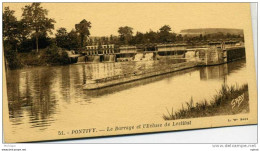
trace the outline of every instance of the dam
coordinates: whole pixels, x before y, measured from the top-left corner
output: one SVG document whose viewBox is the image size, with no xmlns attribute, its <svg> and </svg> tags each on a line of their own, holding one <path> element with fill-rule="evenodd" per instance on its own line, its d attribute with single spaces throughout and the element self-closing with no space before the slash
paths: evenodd
<svg viewBox="0 0 260 151">
<path fill-rule="evenodd" d="M 99 57 L 103 61 L 117 62 L 134 61 L 145 61 L 143 62 L 152 61 L 158 67 L 160 63 L 160 68 L 154 67 L 148 70 L 143 70 L 137 69 L 131 72 L 128 72 L 95 79 L 87 80 L 82 89 L 90 90 L 103 88 L 116 85 L 130 82 L 142 79 L 148 78 L 165 74 L 186 69 L 203 66 L 207 66 L 218 65 L 226 63 L 245 58 L 245 48 L 243 42 L 229 41 L 227 42 L 212 42 L 205 46 L 195 47 L 188 46 L 184 44 L 165 44 L 155 45 L 152 47 L 141 49 L 143 47 L 137 46 L 125 46 L 120 48 L 118 53 L 112 53 L 115 51 L 102 51 L 104 52 L 108 52 L 108 54 L 99 55 L 86 56 L 89 57 L 95 58 Z M 167 60 L 171 60 L 171 63 L 163 63 Z M 109 54 L 111 52 L 112 54 Z"/>
</svg>

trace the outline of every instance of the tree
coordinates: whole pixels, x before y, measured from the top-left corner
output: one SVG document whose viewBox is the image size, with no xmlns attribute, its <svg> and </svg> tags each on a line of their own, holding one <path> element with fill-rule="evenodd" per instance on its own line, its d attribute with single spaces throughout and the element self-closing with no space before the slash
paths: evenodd
<svg viewBox="0 0 260 151">
<path fill-rule="evenodd" d="M 9 48 L 14 49 L 18 47 L 16 46 L 18 41 L 17 38 L 18 32 L 18 27 L 19 25 L 17 19 L 14 15 L 15 11 L 9 9 L 9 7 L 5 7 L 4 9 L 3 16 L 3 39 L 5 44 L 7 45 L 7 43 L 10 44 L 11 47 Z"/>
<path fill-rule="evenodd" d="M 38 46 L 38 49 L 42 49 L 46 48 L 50 45 L 52 45 L 50 44 L 56 41 L 54 40 L 53 40 L 46 34 L 48 33 L 39 33 L 38 38 L 38 43 L 42 44 Z M 34 36 L 31 38 L 33 45 L 33 49 L 37 49 L 37 45 L 33 42 L 36 41 L 36 37 L 37 39 L 36 35 L 32 35 Z"/>
<path fill-rule="evenodd" d="M 57 46 L 63 48 L 67 48 L 68 46 L 68 41 L 69 43 L 68 37 L 68 33 L 66 29 L 67 28 L 59 28 L 57 31 L 56 35 L 55 33 L 56 38 L 56 42 Z"/>
<path fill-rule="evenodd" d="M 23 13 L 22 14 L 22 20 L 25 24 L 28 31 L 30 31 L 31 35 L 34 36 L 35 36 L 36 42 L 36 49 L 38 53 L 39 42 L 38 44 L 39 35 L 43 33 L 48 33 L 52 34 L 52 29 L 54 29 L 54 26 L 55 20 L 53 19 L 45 17 L 48 15 L 48 10 L 44 9 L 40 5 L 40 3 L 32 3 L 31 5 L 27 5 L 23 8 L 22 9 Z"/>
<path fill-rule="evenodd" d="M 111 34 L 109 38 L 109 43 L 112 44 L 114 43 L 114 38 L 112 34 Z"/>
<path fill-rule="evenodd" d="M 81 47 L 85 46 L 84 45 L 84 42 L 85 38 L 89 36 L 90 34 L 89 30 L 91 27 L 91 22 L 89 22 L 84 19 L 80 22 L 80 23 L 75 25 L 76 32 L 80 34 L 81 43 Z"/>
<path fill-rule="evenodd" d="M 78 35 L 76 31 L 73 29 L 68 33 L 66 29 L 67 28 L 60 27 L 62 28 L 57 29 L 57 33 L 55 34 L 56 38 L 55 37 L 56 41 L 56 45 L 61 48 L 70 49 L 68 50 L 76 49 L 80 48 L 80 40 Z"/>
<path fill-rule="evenodd" d="M 7 64 L 10 69 L 14 69 L 22 66 L 21 65 L 21 64 L 17 57 L 17 50 L 18 40 L 17 35 L 19 34 L 18 30 L 18 23 L 17 19 L 14 15 L 15 11 L 9 9 L 9 7 L 5 7 L 4 9 L 2 21 L 3 21 L 3 47 L 5 59 L 6 66 Z"/>
<path fill-rule="evenodd" d="M 158 34 L 155 32 L 151 30 L 144 35 L 147 40 L 145 40 L 151 43 L 155 43 L 158 42 Z"/>
<path fill-rule="evenodd" d="M 135 44 L 140 44 L 145 42 L 144 39 L 145 41 L 144 36 L 144 34 L 140 32 L 137 31 L 135 36 L 131 39 L 130 44 L 134 45 Z"/>
<path fill-rule="evenodd" d="M 121 40 L 124 44 L 128 44 L 132 37 L 133 33 L 133 28 L 131 27 L 125 26 L 123 27 L 119 27 L 119 28 L 118 32 L 120 37 L 120 42 Z"/>
<path fill-rule="evenodd" d="M 173 40 L 176 36 L 177 35 L 173 36 L 175 35 L 171 35 L 170 30 L 171 32 L 171 27 L 169 25 L 165 25 L 163 26 L 158 30 L 160 30 L 159 35 L 159 41 L 164 43 L 165 42 L 172 42 Z"/>
<path fill-rule="evenodd" d="M 80 41 L 76 31 L 73 29 L 68 33 L 68 49 L 72 50 L 70 49 L 76 49 L 80 48 L 80 42 L 78 41 Z"/>
<path fill-rule="evenodd" d="M 182 34 L 178 34 L 178 36 L 176 38 L 177 41 L 183 41 L 183 37 Z"/>
<path fill-rule="evenodd" d="M 90 38 L 87 43 L 87 45 L 93 45 L 93 40 L 94 39 Z"/>
<path fill-rule="evenodd" d="M 115 36 L 111 34 L 109 39 L 109 43 L 112 44 L 118 44 L 118 36 Z"/>
<path fill-rule="evenodd" d="M 4 40 L 14 38 L 15 32 L 16 34 L 17 26 L 17 19 L 14 15 L 15 11 L 14 10 L 10 10 L 9 7 L 5 7 L 4 9 L 3 16 L 3 36 Z"/>
<path fill-rule="evenodd" d="M 18 22 L 18 36 L 17 34 L 20 43 L 22 43 L 22 42 L 27 40 L 28 39 L 29 39 L 30 32 L 27 28 L 27 27 L 26 23 L 22 20 L 21 20 L 19 21 Z"/>
<path fill-rule="evenodd" d="M 163 26 L 159 29 L 161 33 L 170 33 L 171 29 L 172 28 L 168 25 L 165 25 Z"/>
</svg>

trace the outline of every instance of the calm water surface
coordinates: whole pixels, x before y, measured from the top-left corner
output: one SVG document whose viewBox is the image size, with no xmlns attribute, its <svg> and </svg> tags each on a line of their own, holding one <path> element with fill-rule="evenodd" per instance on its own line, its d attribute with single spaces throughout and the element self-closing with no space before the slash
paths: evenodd
<svg viewBox="0 0 260 151">
<path fill-rule="evenodd" d="M 7 81 L 9 109 L 9 123 L 13 134 L 19 133 L 29 135 L 35 132 L 49 132 L 57 130 L 57 127 L 71 127 L 76 128 L 91 127 L 103 125 L 116 124 L 120 125 L 141 122 L 151 122 L 155 120 L 163 120 L 162 115 L 167 113 L 166 108 L 170 109 L 177 110 L 193 96 L 194 102 L 206 100 L 210 100 L 223 83 L 230 85 L 235 84 L 241 85 L 247 82 L 245 78 L 246 74 L 246 62 L 243 60 L 237 62 L 216 66 L 195 68 L 155 77 L 99 90 L 83 90 L 83 85 L 88 80 L 101 78 L 115 75 L 134 72 L 140 70 L 149 70 L 154 68 L 163 69 L 168 62 L 161 63 L 152 61 L 148 62 L 134 62 L 87 64 L 77 64 L 65 66 L 45 67 L 38 67 L 16 70 L 7 71 Z"/>
</svg>

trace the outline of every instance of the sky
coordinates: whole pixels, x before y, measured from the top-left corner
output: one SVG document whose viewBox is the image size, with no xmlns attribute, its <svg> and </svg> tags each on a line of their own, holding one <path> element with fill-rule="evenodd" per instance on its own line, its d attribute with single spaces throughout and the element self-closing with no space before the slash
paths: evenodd
<svg viewBox="0 0 260 151">
<path fill-rule="evenodd" d="M 118 28 L 122 26 L 129 26 L 134 29 L 134 33 L 138 32 L 145 32 L 151 30 L 156 31 L 164 25 L 169 25 L 175 33 L 179 33 L 181 29 L 198 28 L 238 28 L 243 29 L 244 24 L 240 21 L 249 17 L 247 13 L 243 15 L 243 9 L 247 10 L 250 4 L 242 3 L 41 3 L 42 7 L 49 10 L 48 17 L 55 19 L 55 32 L 59 27 L 64 27 L 69 31 L 74 28 L 77 23 L 84 19 L 91 22 L 92 26 L 90 30 L 91 36 L 101 36 L 118 35 Z M 15 16 L 20 20 L 22 12 L 21 8 L 31 3 L 3 3 L 3 7 L 9 6 L 11 10 L 15 10 Z"/>
</svg>

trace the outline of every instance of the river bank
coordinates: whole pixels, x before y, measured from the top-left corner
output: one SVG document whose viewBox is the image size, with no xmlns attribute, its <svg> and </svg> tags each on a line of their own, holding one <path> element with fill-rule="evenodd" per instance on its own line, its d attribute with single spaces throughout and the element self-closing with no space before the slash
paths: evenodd
<svg viewBox="0 0 260 151">
<path fill-rule="evenodd" d="M 217 94 L 213 96 L 213 100 L 202 100 L 194 105 L 194 101 L 192 97 L 191 98 L 189 102 L 186 102 L 186 109 L 182 104 L 182 108 L 175 112 L 173 112 L 173 107 L 171 113 L 167 108 L 167 115 L 163 115 L 163 119 L 166 120 L 186 119 L 191 118 L 205 117 L 209 116 L 224 115 L 229 115 L 241 113 L 248 113 L 249 111 L 249 101 L 248 88 L 248 84 L 243 84 L 242 86 L 234 85 L 229 86 L 224 84 L 223 84 L 221 88 Z"/>
<path fill-rule="evenodd" d="M 66 65 L 70 63 L 68 55 L 65 51 L 55 46 L 53 46 L 48 48 L 39 50 L 39 52 L 21 53 L 19 53 L 15 51 L 11 51 L 5 52 L 6 66 L 9 69 L 15 69 L 31 67 L 38 66 L 51 66 L 62 65 Z"/>
</svg>

